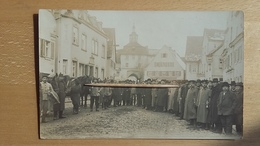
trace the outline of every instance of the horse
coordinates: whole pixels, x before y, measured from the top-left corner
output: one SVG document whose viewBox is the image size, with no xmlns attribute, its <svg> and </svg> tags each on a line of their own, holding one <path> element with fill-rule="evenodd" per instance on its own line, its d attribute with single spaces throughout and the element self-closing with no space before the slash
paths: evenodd
<svg viewBox="0 0 260 146">
<path fill-rule="evenodd" d="M 86 75 L 87 76 L 81 76 L 77 78 L 80 83 L 81 87 L 80 98 L 81 96 L 81 102 L 80 106 L 82 106 L 86 108 L 87 106 L 87 97 L 90 93 L 89 87 L 84 85 L 86 84 L 90 84 L 92 79 L 91 77 Z"/>
</svg>

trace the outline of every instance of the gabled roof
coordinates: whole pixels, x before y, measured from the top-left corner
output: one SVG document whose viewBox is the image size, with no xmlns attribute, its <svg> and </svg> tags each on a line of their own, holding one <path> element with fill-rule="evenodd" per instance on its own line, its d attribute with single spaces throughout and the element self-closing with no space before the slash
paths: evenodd
<svg viewBox="0 0 260 146">
<path fill-rule="evenodd" d="M 186 45 L 185 60 L 188 61 L 198 61 L 200 58 L 202 52 L 203 40 L 203 36 L 188 36 L 187 39 Z"/>
<path fill-rule="evenodd" d="M 171 54 L 171 56 L 175 58 L 177 62 L 181 67 L 184 71 L 186 67 L 185 63 L 184 63 L 179 55 L 175 50 L 171 49 L 172 48 L 165 45 L 159 50 L 158 51 L 156 55 L 153 59 L 145 68 L 149 66 L 150 63 L 154 62 L 155 58 L 156 60 L 157 55 L 160 55 L 162 51 L 166 50 L 167 49 Z"/>
</svg>

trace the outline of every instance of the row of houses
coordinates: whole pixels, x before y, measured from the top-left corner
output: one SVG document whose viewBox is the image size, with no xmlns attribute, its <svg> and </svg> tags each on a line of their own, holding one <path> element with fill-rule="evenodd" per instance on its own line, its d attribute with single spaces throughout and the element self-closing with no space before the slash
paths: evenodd
<svg viewBox="0 0 260 146">
<path fill-rule="evenodd" d="M 205 79 L 212 80 L 213 78 L 217 78 L 220 80 L 230 82 L 232 81 L 241 82 L 243 81 L 244 73 L 243 74 L 244 66 L 243 58 L 244 50 L 244 33 L 243 16 L 243 12 L 239 11 L 229 12 L 227 23 L 227 27 L 225 30 L 209 29 L 205 29 L 203 36 L 191 36 L 187 37 L 187 41 L 185 58 L 186 68 L 186 77 L 188 80 L 201 79 Z"/>
<path fill-rule="evenodd" d="M 115 78 L 116 61 L 115 63 L 116 55 L 116 49 L 115 28 L 102 28 L 102 22 L 98 21 L 95 17 L 88 14 L 88 11 L 80 10 L 39 10 L 39 54 L 40 58 L 39 63 L 40 64 L 39 69 L 41 75 L 46 74 L 57 74 L 61 73 L 72 77 L 76 77 L 84 75 L 88 75 L 103 79 L 106 78 Z"/>
</svg>

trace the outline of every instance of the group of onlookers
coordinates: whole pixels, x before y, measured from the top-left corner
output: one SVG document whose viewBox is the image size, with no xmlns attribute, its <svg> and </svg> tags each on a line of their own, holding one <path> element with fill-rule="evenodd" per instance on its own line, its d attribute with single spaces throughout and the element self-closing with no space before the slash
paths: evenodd
<svg viewBox="0 0 260 146">
<path fill-rule="evenodd" d="M 82 82 L 78 79 L 72 79 L 68 76 L 59 75 L 43 76 L 40 85 L 40 98 L 42 118 L 42 122 L 46 122 L 45 118 L 48 111 L 53 110 L 54 120 L 60 118 L 64 118 L 63 113 L 65 106 L 65 97 L 68 96 L 71 98 L 73 106 L 73 113 L 76 114 L 79 112 L 80 100 L 80 96 L 85 96 L 85 101 L 89 95 L 90 97 L 90 111 L 93 111 L 95 106 L 95 111 L 99 111 L 101 109 L 106 109 L 112 106 L 138 106 L 147 110 L 151 110 L 157 112 L 168 112 L 174 114 L 179 117 L 180 120 L 185 120 L 189 121 L 189 129 L 201 129 L 210 130 L 218 133 L 222 133 L 223 129 L 226 134 L 232 134 L 232 125 L 236 125 L 236 132 L 242 134 L 243 118 L 243 83 L 241 82 L 235 83 L 233 80 L 230 84 L 226 82 L 219 82 L 217 78 L 211 81 L 205 80 L 184 80 L 180 81 L 156 80 L 148 79 L 142 82 L 137 83 L 130 80 L 122 81 L 106 80 L 102 81 L 93 77 L 90 83 L 95 84 L 103 83 L 110 84 L 140 84 L 157 85 L 159 86 L 150 88 L 137 86 L 130 87 L 94 86 L 83 87 Z M 178 88 L 172 88 L 160 87 L 159 84 L 178 85 Z M 84 91 L 85 94 L 80 94 Z"/>
</svg>

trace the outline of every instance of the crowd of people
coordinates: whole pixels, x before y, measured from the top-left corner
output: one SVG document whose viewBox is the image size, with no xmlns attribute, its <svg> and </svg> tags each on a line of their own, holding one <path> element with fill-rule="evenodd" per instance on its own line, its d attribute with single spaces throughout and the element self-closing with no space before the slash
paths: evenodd
<svg viewBox="0 0 260 146">
<path fill-rule="evenodd" d="M 68 76 L 59 75 L 43 76 L 40 85 L 41 123 L 46 122 L 45 118 L 49 110 L 53 111 L 54 120 L 64 118 L 63 113 L 65 106 L 65 98 L 70 96 L 73 106 L 73 114 L 79 114 L 80 98 L 81 96 L 85 96 L 85 101 L 89 95 L 90 97 L 90 112 L 104 110 L 111 107 L 126 106 L 136 106 L 156 112 L 167 112 L 179 117 L 178 120 L 186 120 L 190 123 L 187 128 L 196 130 L 203 129 L 218 133 L 232 134 L 232 126 L 236 124 L 236 131 L 238 134 L 242 134 L 243 126 L 243 83 L 241 82 L 235 83 L 233 80 L 230 85 L 228 82 L 221 82 L 214 78 L 212 81 L 204 80 L 184 80 L 180 81 L 158 80 L 148 79 L 142 82 L 137 82 L 129 80 L 121 81 L 118 82 L 113 80 L 102 80 L 95 78 L 88 78 L 82 82 L 83 78 L 72 79 Z M 118 87 L 108 86 L 104 87 L 100 86 L 84 86 L 85 83 L 89 83 L 96 84 L 100 83 L 113 84 L 139 84 L 158 85 L 163 84 L 174 85 L 178 85 L 178 88 L 154 87 L 150 88 L 144 87 Z"/>
</svg>

